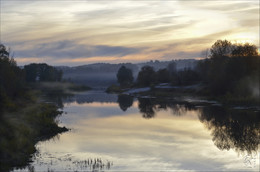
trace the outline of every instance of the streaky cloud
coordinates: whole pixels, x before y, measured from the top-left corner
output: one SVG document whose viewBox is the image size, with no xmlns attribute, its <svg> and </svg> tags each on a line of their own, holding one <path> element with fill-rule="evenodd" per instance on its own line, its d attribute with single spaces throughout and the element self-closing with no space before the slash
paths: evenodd
<svg viewBox="0 0 260 172">
<path fill-rule="evenodd" d="M 69 59 L 80 58 L 100 57 L 107 56 L 105 57 L 113 56 L 118 57 L 122 57 L 127 55 L 140 53 L 144 48 L 136 48 L 120 46 L 97 45 L 90 45 L 80 44 L 74 41 L 65 40 L 61 41 L 60 41 L 48 43 L 44 43 L 36 45 L 35 46 L 28 49 L 22 50 L 17 50 L 16 53 L 17 57 L 42 57 L 63 58 L 67 58 Z"/>
</svg>

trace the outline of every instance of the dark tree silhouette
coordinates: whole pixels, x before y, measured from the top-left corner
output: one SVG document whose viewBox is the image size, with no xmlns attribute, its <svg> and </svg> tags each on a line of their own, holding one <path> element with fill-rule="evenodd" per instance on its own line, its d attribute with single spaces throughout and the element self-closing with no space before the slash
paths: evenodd
<svg viewBox="0 0 260 172">
<path fill-rule="evenodd" d="M 157 82 L 162 83 L 166 83 L 170 82 L 170 74 L 168 70 L 166 69 L 161 69 L 156 72 L 157 76 Z"/>
<path fill-rule="evenodd" d="M 156 81 L 156 73 L 152 67 L 150 66 L 144 66 L 138 74 L 137 81 L 138 85 L 143 86 L 150 86 L 150 85 L 155 83 Z"/>
<path fill-rule="evenodd" d="M 200 121 L 205 124 L 208 129 L 212 131 L 213 138 L 212 139 L 216 146 L 221 150 L 225 150 L 234 149 L 238 152 L 246 152 L 250 154 L 257 151 L 260 143 L 260 124 L 259 122 L 260 120 L 258 112 L 243 110 L 226 109 L 226 108 L 214 106 L 210 106 L 202 109 L 201 113 L 199 117 Z"/>
<path fill-rule="evenodd" d="M 9 58 L 10 51 L 9 53 L 10 50 L 6 50 L 8 49 L 2 44 L 0 44 L 0 57 L 3 58 Z"/>
<path fill-rule="evenodd" d="M 199 76 L 197 72 L 189 68 L 184 68 L 184 69 L 180 71 L 177 73 L 179 85 L 186 85 L 195 84 L 199 82 Z"/>
<path fill-rule="evenodd" d="M 149 118 L 153 118 L 155 115 L 154 108 L 154 104 L 153 104 L 151 99 L 143 98 L 138 98 L 139 105 L 138 106 L 140 111 L 143 115 L 143 117 L 149 119 Z"/>
<path fill-rule="evenodd" d="M 176 63 L 173 61 L 169 63 L 167 67 L 167 69 L 171 75 L 175 73 L 176 73 L 177 70 Z"/>
<path fill-rule="evenodd" d="M 117 101 L 119 105 L 120 109 L 123 109 L 121 110 L 125 111 L 130 107 L 132 106 L 133 102 L 133 97 L 128 95 L 118 95 L 118 99 Z"/>
<path fill-rule="evenodd" d="M 24 80 L 24 74 L 23 70 L 18 67 L 17 67 L 16 63 L 13 58 L 10 58 L 9 55 L 10 53 L 3 44 L 0 44 L 0 105 L 4 105 L 3 104 L 8 102 L 9 100 L 17 98 L 18 96 L 24 93 L 24 89 L 25 85 Z"/>
<path fill-rule="evenodd" d="M 208 83 L 208 78 L 209 80 L 208 73 L 209 69 L 210 71 L 210 61 L 207 57 L 205 60 L 200 60 L 197 64 L 195 69 L 197 72 L 201 81 L 204 83 Z"/>
<path fill-rule="evenodd" d="M 61 81 L 62 75 L 62 71 L 55 68 L 44 63 L 40 64 L 32 63 L 33 64 L 26 65 L 25 64 L 24 69 L 26 72 L 26 80 L 27 82 L 44 81 Z"/>
<path fill-rule="evenodd" d="M 253 82 L 255 86 L 260 83 L 254 78 L 259 78 L 260 73 L 259 75 L 260 56 L 259 56 L 255 45 L 247 44 L 233 44 L 226 40 L 219 40 L 211 47 L 211 58 L 200 61 L 197 66 L 196 69 L 199 75 L 199 77 L 208 87 L 208 92 L 212 95 L 222 96 L 228 93 L 234 96 L 238 97 L 243 95 L 244 96 L 243 92 L 249 96 L 254 93 L 250 93 L 250 89 L 249 84 L 242 84 L 245 82 Z"/>
<path fill-rule="evenodd" d="M 186 111 L 196 110 L 197 109 L 194 104 L 193 104 L 186 102 L 175 101 L 163 99 L 142 98 L 141 98 L 138 98 L 138 107 L 144 118 L 151 118 L 155 116 L 156 112 L 158 112 L 162 110 L 166 110 L 169 109 L 171 110 L 173 115 L 178 116 L 184 115 Z"/>
<path fill-rule="evenodd" d="M 17 66 L 13 58 L 10 58 L 10 50 L 7 50 L 4 45 L 0 44 L 0 137 L 0 171 L 10 171 L 14 170 L 14 167 L 19 168 L 25 168 L 29 163 L 33 153 L 36 151 L 35 145 L 39 140 L 49 139 L 59 133 L 66 131 L 68 130 L 64 127 L 59 127 L 57 124 L 56 117 L 61 114 L 61 113 L 55 105 L 42 103 L 33 99 L 38 95 L 34 94 L 27 88 L 31 88 L 25 81 L 25 71 Z"/>
<path fill-rule="evenodd" d="M 232 52 L 234 47 L 230 41 L 226 40 L 217 40 L 212 46 L 210 50 L 211 56 L 213 58 L 226 56 L 231 55 Z"/>
<path fill-rule="evenodd" d="M 246 44 L 238 44 L 234 45 L 234 48 L 232 52 L 232 56 L 256 56 L 258 55 L 257 48 L 256 46 L 248 43 L 244 43 Z"/>
<path fill-rule="evenodd" d="M 132 84 L 134 77 L 133 79 L 133 75 L 131 69 L 126 68 L 125 66 L 121 66 L 117 73 L 117 78 L 118 84 L 119 82 L 121 86 L 130 86 L 128 85 Z"/>
</svg>

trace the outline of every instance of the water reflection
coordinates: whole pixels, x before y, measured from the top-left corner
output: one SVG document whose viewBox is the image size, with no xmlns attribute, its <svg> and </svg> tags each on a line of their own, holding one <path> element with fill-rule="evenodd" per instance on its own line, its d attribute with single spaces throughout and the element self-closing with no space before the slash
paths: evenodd
<svg viewBox="0 0 260 172">
<path fill-rule="evenodd" d="M 260 125 L 259 112 L 250 111 L 246 110 L 238 110 L 230 108 L 226 108 L 221 106 L 213 106 L 202 101 L 202 103 L 198 103 L 182 101 L 170 100 L 151 98 L 139 98 L 137 99 L 139 112 L 141 113 L 143 118 L 147 119 L 154 118 L 159 111 L 171 110 L 172 114 L 176 116 L 180 116 L 190 111 L 196 110 L 200 110 L 199 116 L 199 120 L 205 125 L 207 129 L 211 131 L 213 137 L 212 139 L 215 145 L 221 150 L 225 150 L 234 149 L 238 152 L 246 152 L 250 154 L 258 150 L 258 148 L 260 141 Z M 115 95 L 109 96 L 105 93 L 97 92 L 89 93 L 88 92 L 88 96 L 84 95 L 78 95 L 71 99 L 67 99 L 64 101 L 75 101 L 79 103 L 87 103 L 96 102 L 100 99 L 104 98 L 102 102 L 115 102 Z M 127 95 L 117 95 L 117 102 L 121 110 L 124 112 L 133 105 L 134 97 Z"/>
<path fill-rule="evenodd" d="M 108 94 L 101 90 L 91 90 L 89 91 L 77 94 L 74 95 L 74 96 L 64 99 L 63 100 L 64 103 L 71 103 L 75 102 L 79 104 L 90 103 L 94 102 L 107 103 L 116 103 L 118 98 L 119 97 L 115 94 Z"/>
<path fill-rule="evenodd" d="M 133 98 L 132 96 L 121 94 L 123 95 L 118 95 L 118 97 L 117 101 L 119 105 L 120 109 L 122 109 L 122 111 L 126 111 L 127 109 L 133 105 Z"/>
<path fill-rule="evenodd" d="M 46 166 L 56 170 L 65 171 L 69 169 L 78 170 L 103 170 L 111 168 L 113 170 L 160 170 L 164 169 L 171 170 L 231 170 L 238 169 L 243 167 L 243 161 L 239 164 L 236 152 L 240 153 L 245 152 L 249 154 L 258 151 L 260 137 L 259 112 L 240 110 L 219 106 L 215 106 L 213 103 L 184 101 L 140 97 L 136 99 L 127 95 L 108 95 L 103 92 L 91 92 L 73 97 L 60 97 L 61 102 L 66 102 L 64 109 L 67 113 L 62 115 L 61 120 L 65 126 L 72 129 L 72 131 L 61 135 L 60 140 L 53 142 L 39 144 L 39 148 L 42 152 L 42 158 L 36 158 L 33 164 L 36 170 L 40 169 L 47 170 Z M 37 164 L 37 159 L 42 164 L 46 163 L 44 167 Z M 46 164 L 48 157 L 57 157 L 50 159 Z M 69 158 L 64 155 L 71 154 Z M 103 96 L 103 101 L 99 102 Z M 47 156 L 43 152 L 48 152 Z M 86 159 L 87 156 L 92 158 Z M 117 165 L 113 165 L 113 161 Z"/>
<path fill-rule="evenodd" d="M 216 115 L 223 124 L 222 128 L 225 128 L 226 120 L 233 117 L 222 117 L 217 114 L 221 113 L 224 116 L 223 110 L 225 108 L 201 101 L 200 103 L 150 98 L 139 98 L 134 101 L 132 97 L 124 96 L 117 96 L 117 103 L 88 103 L 82 104 L 72 103 L 65 106 L 68 113 L 64 121 L 68 121 L 66 126 L 75 128 L 75 133 L 68 133 L 63 135 L 60 142 L 47 147 L 47 151 L 52 152 L 58 152 L 64 153 L 64 149 L 67 153 L 72 152 L 81 164 L 85 163 L 84 157 L 102 157 L 102 159 L 108 159 L 116 163 L 111 169 L 119 171 L 128 170 L 142 170 L 146 171 L 157 170 L 196 170 L 200 171 L 211 170 L 217 171 L 222 170 L 237 170 L 243 168 L 243 158 L 237 156 L 238 145 L 230 147 L 231 151 L 224 151 L 214 144 L 215 140 L 214 133 L 210 135 L 214 127 L 213 123 L 208 129 L 203 125 L 208 121 L 202 118 L 209 117 L 209 121 Z M 257 143 L 253 146 L 248 150 L 257 150 Z M 57 164 L 53 169 L 62 169 Z M 230 130 L 236 131 L 236 127 Z M 230 137 L 227 133 L 224 137 Z M 211 114 L 212 110 L 216 114 Z M 238 132 L 234 134 L 240 135 Z M 72 163 L 69 167 L 73 167 Z M 254 120 L 259 122 L 259 119 Z M 259 128 L 256 127 L 259 133 Z M 54 156 L 59 156 L 55 153 Z M 79 171 L 79 168 L 74 169 Z M 240 139 L 247 139 L 243 137 Z M 228 110 L 234 112 L 230 109 Z"/>
<path fill-rule="evenodd" d="M 155 110 L 154 112 L 155 104 L 152 103 L 152 99 L 140 98 L 138 98 L 139 103 L 138 106 L 138 107 L 144 118 L 153 118 L 155 115 Z"/>
<path fill-rule="evenodd" d="M 217 147 L 221 150 L 226 150 L 233 149 L 240 153 L 243 152 L 250 154 L 257 151 L 260 143 L 260 119 L 259 112 L 246 110 L 241 110 L 235 109 L 219 106 L 213 106 L 209 104 L 206 107 L 204 102 L 200 107 L 200 104 L 194 104 L 187 102 L 178 102 L 166 100 L 160 100 L 153 98 L 138 98 L 138 106 L 139 110 L 143 117 L 147 119 L 155 117 L 156 113 L 161 110 L 165 110 L 170 109 L 173 115 L 180 116 L 184 114 L 188 111 L 200 109 L 200 113 L 198 113 L 199 119 L 202 123 L 204 123 L 207 129 L 211 131 L 213 136 L 212 140 Z M 125 111 L 132 105 L 133 98 L 129 96 L 125 95 L 118 95 L 118 101 L 119 105 L 122 110 Z"/>
<path fill-rule="evenodd" d="M 138 107 L 140 111 L 143 115 L 143 117 L 148 119 L 153 117 L 157 114 L 155 113 L 158 112 L 162 110 L 166 110 L 169 109 L 171 110 L 173 115 L 180 116 L 184 114 L 188 111 L 197 110 L 196 106 L 190 103 L 186 102 L 178 102 L 171 100 L 164 100 L 160 99 L 160 100 L 153 98 L 138 98 Z"/>
<path fill-rule="evenodd" d="M 77 166 L 78 169 L 85 170 L 96 171 L 103 170 L 107 169 L 108 170 L 113 166 L 113 162 L 108 161 L 106 162 L 101 160 L 103 159 L 99 158 L 93 158 L 95 159 L 88 158 L 90 159 L 79 161 L 73 161 L 73 165 L 74 163 L 76 167 Z"/>
<path fill-rule="evenodd" d="M 48 170 L 47 171 L 55 171 L 55 168 L 52 167 L 56 165 L 54 164 L 64 164 L 64 166 L 66 166 L 69 171 L 79 171 L 77 170 L 84 171 L 99 171 L 108 170 L 113 166 L 113 162 L 99 158 L 87 158 L 82 160 L 78 160 L 71 154 L 66 154 L 60 157 L 54 157 L 58 155 L 53 155 L 49 153 L 45 153 L 41 155 L 40 153 L 37 153 L 37 158 L 34 157 L 34 160 L 36 160 L 38 164 L 37 163 L 36 167 L 32 165 L 27 166 L 29 172 L 30 171 L 36 171 L 35 169 L 38 171 L 44 171 L 46 170 L 41 170 L 37 169 L 37 165 L 39 166 L 39 164 L 48 166 Z M 57 170 L 60 171 L 66 171 L 64 170 Z M 48 159 L 46 157 L 47 155 Z M 65 164 L 63 163 L 66 162 Z"/>
<path fill-rule="evenodd" d="M 64 101 L 69 100 L 71 100 L 74 96 L 73 94 L 65 93 L 64 92 L 60 90 L 55 90 L 57 91 L 45 91 L 42 93 L 44 102 L 52 103 L 56 105 L 57 107 L 62 108 L 64 107 Z"/>
<path fill-rule="evenodd" d="M 154 117 L 156 113 L 161 109 L 171 109 L 174 115 L 179 116 L 185 114 L 185 112 L 193 110 L 200 109 L 200 113 L 198 113 L 199 119 L 201 122 L 205 124 L 206 128 L 212 132 L 212 139 L 215 145 L 221 150 L 225 150 L 234 149 L 239 153 L 244 152 L 251 154 L 257 151 L 260 143 L 260 119 L 259 112 L 252 111 L 246 110 L 240 110 L 218 106 L 214 106 L 210 105 L 202 107 L 197 108 L 199 105 L 194 105 L 190 103 L 181 102 L 159 101 L 155 99 L 139 98 L 139 105 L 138 107 L 144 118 L 150 118 Z"/>
<path fill-rule="evenodd" d="M 210 107 L 205 107 L 201 109 L 201 113 L 199 114 L 199 118 L 201 122 L 205 124 L 206 128 L 212 132 L 212 139 L 215 145 L 221 150 L 225 150 L 234 149 L 238 152 L 246 152 L 250 154 L 257 151 L 260 143 L 260 121 L 259 112 L 250 111 L 246 110 L 237 110 L 231 109 L 215 106 L 208 106 Z"/>
</svg>

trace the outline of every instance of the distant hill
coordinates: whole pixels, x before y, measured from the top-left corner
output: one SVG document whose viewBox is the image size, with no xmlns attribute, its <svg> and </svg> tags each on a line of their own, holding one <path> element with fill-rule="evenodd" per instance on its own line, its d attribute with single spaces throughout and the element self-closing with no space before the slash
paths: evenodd
<svg viewBox="0 0 260 172">
<path fill-rule="evenodd" d="M 62 66 L 55 67 L 63 71 L 63 79 L 69 80 L 73 82 L 84 84 L 93 87 L 105 88 L 108 86 L 117 82 L 116 75 L 117 72 L 119 68 L 123 65 L 131 69 L 135 78 L 135 80 L 140 69 L 144 66 L 148 65 L 153 67 L 156 71 L 160 69 L 167 68 L 168 64 L 175 61 L 177 70 L 180 70 L 186 68 L 194 68 L 194 65 L 195 67 L 197 61 L 193 59 L 187 59 L 183 60 L 163 61 L 158 61 L 158 60 L 135 64 L 131 63 L 109 64 L 111 63 L 98 63 L 78 66 L 74 67 Z"/>
</svg>

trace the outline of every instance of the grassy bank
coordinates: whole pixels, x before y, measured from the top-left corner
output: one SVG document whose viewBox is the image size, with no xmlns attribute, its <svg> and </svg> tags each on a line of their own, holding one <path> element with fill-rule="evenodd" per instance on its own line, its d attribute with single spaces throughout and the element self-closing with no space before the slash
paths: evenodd
<svg viewBox="0 0 260 172">
<path fill-rule="evenodd" d="M 62 76 L 62 72 L 54 67 L 43 63 L 39 64 L 34 63 L 32 64 L 26 65 L 22 68 L 18 67 L 13 58 L 9 56 L 12 53 L 2 44 L 0 44 L 0 124 L 0 172 L 11 171 L 15 167 L 25 167 L 30 161 L 32 154 L 36 152 L 35 144 L 39 141 L 49 139 L 57 134 L 69 130 L 64 127 L 59 127 L 55 118 L 62 113 L 58 109 L 63 106 L 62 103 L 62 96 L 72 95 L 74 92 L 88 90 L 91 88 L 85 86 L 64 82 L 55 82 L 57 81 L 61 81 Z M 52 99 L 55 101 L 48 101 Z"/>
<path fill-rule="evenodd" d="M 80 85 L 69 82 L 40 82 L 31 84 L 32 89 L 40 90 L 44 92 L 60 92 L 64 94 L 75 94 L 73 93 L 78 92 L 87 91 L 91 89 L 90 87 L 84 85 Z"/>
<path fill-rule="evenodd" d="M 30 162 L 33 154 L 37 152 L 35 145 L 40 141 L 44 141 L 56 136 L 61 133 L 69 130 L 65 127 L 59 127 L 56 118 L 63 113 L 58 109 L 63 107 L 62 99 L 67 98 L 78 92 L 90 90 L 92 88 L 82 85 L 78 85 L 66 82 L 38 82 L 36 83 L 29 83 L 22 96 L 20 96 L 14 99 L 6 99 L 4 103 L 1 104 L 0 109 L 0 136 L 1 134 L 0 143 L 0 172 L 10 171 L 16 168 L 25 168 Z"/>
<path fill-rule="evenodd" d="M 0 118 L 1 118 L 0 127 L 0 133 L 1 137 L 0 146 L 0 171 L 8 171 L 13 169 L 13 167 L 25 167 L 30 161 L 32 154 L 36 152 L 35 144 L 39 141 L 46 140 L 51 138 L 59 133 L 65 132 L 69 130 L 64 127 L 59 127 L 55 118 L 63 112 L 57 110 L 57 106 L 51 104 L 41 103 L 30 103 L 25 106 L 14 111 L 10 112 L 2 112 Z"/>
<path fill-rule="evenodd" d="M 0 143 L 0 171 L 9 171 L 15 168 L 21 168 L 26 167 L 29 163 L 33 154 L 37 151 L 35 147 L 37 142 L 47 140 L 55 136 L 60 133 L 68 131 L 67 127 L 59 127 L 56 118 L 63 113 L 58 109 L 62 105 L 61 96 L 65 96 L 72 95 L 77 90 L 89 90 L 89 88 L 79 86 L 69 83 L 54 83 L 39 83 L 30 85 L 30 91 L 27 91 L 24 96 L 9 102 L 0 110 L 0 136 L 1 134 Z M 53 97 L 55 101 L 49 101 L 48 97 Z M 57 101 L 58 99 L 58 103 L 53 103 Z M 43 103 L 47 101 L 48 103 Z"/>
</svg>

